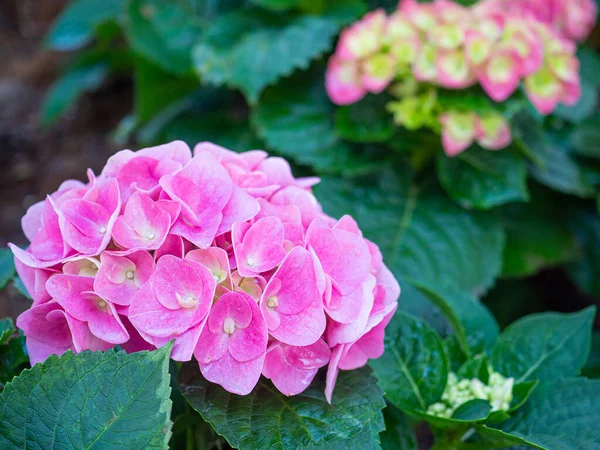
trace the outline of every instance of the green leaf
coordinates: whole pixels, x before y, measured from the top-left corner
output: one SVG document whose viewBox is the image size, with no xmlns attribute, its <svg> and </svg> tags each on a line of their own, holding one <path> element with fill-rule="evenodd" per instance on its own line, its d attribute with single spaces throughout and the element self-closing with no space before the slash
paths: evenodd
<svg viewBox="0 0 600 450">
<path fill-rule="evenodd" d="M 457 373 L 459 378 L 472 379 L 476 378 L 487 384 L 489 378 L 488 363 L 488 358 L 484 355 L 476 355 L 473 359 L 467 360 L 460 368 Z"/>
<path fill-rule="evenodd" d="M 536 380 L 534 381 L 528 381 L 515 384 L 512 391 L 513 399 L 511 402 L 509 411 L 511 412 L 515 411 L 524 405 L 527 401 L 535 389 L 539 382 Z"/>
<path fill-rule="evenodd" d="M 270 148 L 282 155 L 293 159 L 300 164 L 310 165 L 320 173 L 339 173 L 351 175 L 380 168 L 382 164 L 376 153 L 369 148 L 362 154 L 353 149 L 351 145 L 341 140 L 335 132 L 333 118 L 335 109 L 326 95 L 321 71 L 312 71 L 307 74 L 302 73 L 281 82 L 265 91 L 259 103 L 252 112 L 251 120 L 254 127 Z M 382 149 L 384 156 L 388 150 Z"/>
<path fill-rule="evenodd" d="M 467 295 L 478 295 L 486 291 L 493 283 L 500 270 L 504 240 L 504 235 L 499 223 L 490 215 L 465 211 L 456 205 L 437 189 L 415 184 L 409 168 L 405 164 L 396 170 L 383 170 L 377 176 L 348 180 L 340 178 L 326 177 L 315 188 L 315 192 L 325 211 L 336 218 L 348 213 L 355 218 L 366 236 L 379 245 L 386 263 L 395 275 L 421 288 L 428 288 L 443 296 L 445 289 Z"/>
<path fill-rule="evenodd" d="M 547 163 L 545 167 L 531 167 L 531 172 L 535 179 L 542 184 L 555 190 L 563 193 L 586 198 L 594 195 L 595 191 L 588 181 L 585 170 L 582 166 L 581 167 L 569 152 L 565 145 L 562 146 L 556 137 L 552 138 L 545 133 L 538 137 L 542 140 L 536 145 L 541 145 L 545 147 L 547 159 Z"/>
<path fill-rule="evenodd" d="M 75 355 L 70 351 L 59 357 L 52 355 L 45 361 L 24 372 L 7 385 L 0 396 L 0 409 L 2 416 L 0 423 L 0 447 L 4 449 L 14 449 L 27 447 L 72 449 L 91 448 L 166 448 L 170 435 L 171 423 L 169 419 L 171 406 L 168 368 L 171 345 L 167 345 L 157 351 L 132 353 L 110 351 L 92 353 L 88 351 Z"/>
<path fill-rule="evenodd" d="M 14 325 L 12 319 L 10 318 L 5 318 L 0 320 L 0 345 L 4 344 L 4 343 L 15 331 Z"/>
<path fill-rule="evenodd" d="M 500 210 L 507 237 L 506 246 L 504 252 L 502 275 L 506 277 L 521 277 L 535 274 L 543 268 L 560 265 L 573 260 L 580 256 L 574 236 L 567 227 L 564 218 L 564 211 L 556 206 L 556 198 L 546 193 L 535 189 L 532 201 L 525 205 L 508 205 Z"/>
<path fill-rule="evenodd" d="M 134 81 L 134 108 L 137 125 L 143 124 L 171 105 L 184 97 L 194 90 L 199 88 L 199 82 L 194 76 L 181 77 L 175 76 L 148 62 L 142 58 L 136 58 L 135 64 Z"/>
<path fill-rule="evenodd" d="M 296 7 L 301 0 L 250 0 L 250 2 L 256 5 L 270 10 L 277 11 L 285 11 Z"/>
<path fill-rule="evenodd" d="M 475 399 L 467 402 L 459 406 L 452 415 L 452 419 L 458 420 L 469 421 L 476 421 L 485 420 L 488 416 L 492 409 L 492 407 L 488 401 L 480 399 Z"/>
<path fill-rule="evenodd" d="M 191 49 L 200 34 L 200 26 L 199 17 L 195 15 L 186 2 L 173 2 L 166 0 L 131 0 L 128 5 L 125 32 L 130 45 L 133 50 L 168 72 L 180 75 L 186 75 L 192 73 Z"/>
<path fill-rule="evenodd" d="M 488 151 L 477 147 L 473 147 L 454 158 L 450 158 L 443 154 L 439 154 L 437 161 L 437 171 L 440 182 L 450 197 L 466 208 L 487 209 L 515 201 L 527 201 L 529 197 L 526 183 L 527 169 L 524 159 L 516 153 L 507 149 L 497 152 Z"/>
<path fill-rule="evenodd" d="M 515 142 L 527 157 L 539 168 L 543 170 L 547 168 L 551 150 L 548 145 L 544 134 L 542 130 L 542 126 L 530 111 L 526 109 L 522 109 L 515 113 L 512 120 L 513 133 Z"/>
<path fill-rule="evenodd" d="M 567 265 L 568 272 L 578 286 L 586 292 L 596 297 L 600 297 L 600 278 L 598 275 L 600 272 L 600 216 L 596 213 L 583 210 L 571 210 L 569 213 L 569 226 L 575 235 L 583 256 L 580 260 L 571 263 Z"/>
<path fill-rule="evenodd" d="M 386 329 L 385 342 L 385 351 L 383 356 L 369 362 L 375 371 L 388 400 L 399 408 L 408 412 L 415 411 L 425 411 L 429 405 L 434 403 L 440 399 L 447 382 L 449 364 L 439 335 L 423 321 L 398 311 L 392 319 Z"/>
<path fill-rule="evenodd" d="M 193 113 L 185 114 L 175 119 L 164 128 L 162 134 L 164 143 L 179 139 L 188 143 L 191 147 L 200 142 L 208 141 L 232 150 L 239 152 L 257 148 L 264 148 L 264 144 L 252 131 L 247 122 L 229 114 L 216 112 L 214 113 L 195 114 Z"/>
<path fill-rule="evenodd" d="M 580 123 L 592 116 L 597 109 L 598 97 L 597 84 L 586 80 L 581 80 L 581 87 L 582 93 L 579 102 L 575 105 L 570 107 L 560 104 L 556 108 L 553 113 L 556 116 L 573 123 Z"/>
<path fill-rule="evenodd" d="M 417 440 L 413 429 L 409 417 L 397 408 L 392 405 L 388 405 L 383 411 L 385 423 L 385 429 L 380 435 L 381 441 L 381 445 L 384 450 L 417 450 Z"/>
<path fill-rule="evenodd" d="M 596 119 L 592 121 L 589 121 L 576 127 L 570 135 L 569 144 L 572 149 L 579 155 L 591 158 L 600 159 L 600 119 Z"/>
<path fill-rule="evenodd" d="M 15 274 L 14 257 L 12 253 L 9 249 L 3 248 L 0 251 L 0 290 L 3 289 L 14 275 Z"/>
<path fill-rule="evenodd" d="M 419 283 L 414 284 L 428 294 L 430 299 L 442 310 L 452 326 L 459 347 L 467 358 L 479 353 L 491 351 L 499 334 L 499 327 L 493 316 L 486 307 L 471 295 L 462 293 L 450 288 L 444 290 L 434 289 Z"/>
<path fill-rule="evenodd" d="M 516 445 L 523 445 L 527 448 L 533 447 L 540 450 L 547 450 L 546 448 L 539 446 L 520 437 L 486 425 L 478 425 L 476 429 L 480 443 L 484 445 L 483 449 L 496 449 L 512 447 Z"/>
<path fill-rule="evenodd" d="M 514 377 L 517 383 L 532 380 L 546 381 L 578 374 L 585 363 L 589 354 L 592 324 L 595 313 L 595 307 L 590 307 L 579 312 L 570 314 L 552 313 L 545 313 L 530 315 L 515 322 L 506 329 L 500 336 L 492 354 L 492 365 L 495 370 L 509 377 Z"/>
<path fill-rule="evenodd" d="M 201 414 L 232 447 L 247 449 L 294 449 L 311 445 L 317 446 L 354 438 L 363 432 L 382 431 L 384 426 L 381 410 L 385 405 L 382 393 L 370 369 L 366 368 L 340 372 L 333 395 L 332 404 L 328 404 L 323 393 L 325 382 L 321 379 L 314 380 L 304 393 L 289 397 L 283 395 L 267 380 L 262 377 L 252 392 L 245 396 L 231 394 L 218 385 L 206 381 L 199 372 L 198 364 L 194 361 L 183 365 L 179 373 L 179 383 L 183 394 L 192 407 Z"/>
<path fill-rule="evenodd" d="M 513 417 L 503 424 L 502 430 L 544 448 L 551 449 L 563 449 L 596 450 L 600 441 L 600 428 L 597 424 L 600 420 L 600 409 L 598 403 L 600 396 L 600 380 L 590 380 L 583 378 L 571 378 L 540 384 L 531 396 L 529 400 Z"/>
<path fill-rule="evenodd" d="M 29 357 L 26 349 L 24 336 L 20 333 L 19 335 L 12 338 L 3 345 L 0 346 L 0 392 L 4 389 L 4 385 L 20 374 L 24 369 L 29 367 Z"/>
<path fill-rule="evenodd" d="M 336 16 L 303 16 L 270 14 L 262 10 L 243 9 L 224 15 L 211 25 L 204 36 L 193 49 L 194 66 L 204 81 L 218 85 L 223 84 L 240 89 L 251 103 L 256 103 L 261 92 L 280 78 L 291 74 L 297 69 L 307 69 L 311 61 L 330 49 L 340 26 Z"/>
<path fill-rule="evenodd" d="M 338 109 L 336 115 L 336 132 L 343 138 L 355 142 L 381 142 L 386 141 L 392 137 L 395 133 L 397 128 L 394 123 L 393 118 L 385 109 L 385 105 L 389 100 L 387 96 L 383 95 L 369 95 L 362 100 L 349 106 L 344 106 Z"/>
<path fill-rule="evenodd" d="M 600 378 L 600 331 L 595 331 L 592 335 L 592 342 L 590 354 L 588 359 L 582 372 L 586 376 L 593 378 Z"/>
<path fill-rule="evenodd" d="M 45 39 L 45 44 L 53 50 L 62 51 L 70 51 L 79 49 L 90 43 L 94 37 L 95 29 L 99 26 L 111 20 L 116 20 L 124 8 L 125 0 L 75 0 L 65 9 L 54 23 Z"/>
</svg>

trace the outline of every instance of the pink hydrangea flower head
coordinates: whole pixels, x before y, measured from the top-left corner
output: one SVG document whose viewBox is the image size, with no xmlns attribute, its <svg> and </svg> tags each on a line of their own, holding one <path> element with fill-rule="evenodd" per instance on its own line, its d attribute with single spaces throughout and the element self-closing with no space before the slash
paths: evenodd
<svg viewBox="0 0 600 450">
<path fill-rule="evenodd" d="M 277 389 L 285 395 L 289 396 L 298 394 L 304 391 L 311 383 L 320 368 L 324 366 L 328 363 L 331 351 L 328 345 L 321 338 L 316 342 L 307 346 L 294 346 L 276 342 L 271 345 L 266 354 L 263 370 L 263 375 L 271 380 Z"/>
<path fill-rule="evenodd" d="M 29 209 L 22 221 L 25 234 L 31 243 L 25 251 L 12 245 L 16 268 L 34 302 L 16 321 L 24 332 L 32 363 L 66 351 L 103 351 L 119 344 L 127 353 L 159 348 L 174 340 L 171 359 L 188 362 L 195 354 L 204 377 L 241 396 L 251 391 L 263 373 L 287 396 L 303 392 L 334 352 L 335 372 L 367 363 L 367 359 L 379 355 L 381 328 L 396 307 L 400 288 L 384 264 L 378 246 L 364 238 L 357 223 L 348 215 L 337 221 L 325 214 L 310 188 L 320 181 L 317 177 L 294 178 L 288 162 L 258 149 L 239 154 L 205 141 L 195 147 L 193 157 L 185 144 L 177 142 L 136 152 L 126 150 L 113 155 L 98 178 L 89 170 L 87 184 L 70 180 L 52 194 Z M 361 74 L 368 89 L 376 90 L 378 71 L 366 67 Z M 378 55 L 370 55 L 359 62 L 369 64 Z M 407 67 L 413 57 L 401 60 Z M 334 384 L 327 384 L 329 398 Z"/>
<path fill-rule="evenodd" d="M 254 388 L 261 374 L 267 346 L 268 335 L 266 325 L 258 306 L 252 298 L 245 294 L 236 292 L 232 292 L 224 295 L 217 300 L 210 312 L 207 324 L 202 331 L 201 340 L 203 344 L 196 348 L 195 356 L 199 363 L 200 369 L 204 377 L 208 380 L 219 384 L 229 391 L 241 395 L 246 395 Z"/>
<path fill-rule="evenodd" d="M 476 133 L 476 118 L 474 113 L 469 113 L 449 112 L 440 116 L 440 122 L 442 126 L 442 142 L 445 154 L 451 157 L 458 155 L 471 146 L 474 141 Z"/>
<path fill-rule="evenodd" d="M 512 141 L 512 137 L 509 124 L 499 113 L 490 113 L 482 115 L 476 117 L 475 128 L 476 126 L 476 138 L 477 142 L 482 148 L 490 150 L 499 150 L 508 146 Z"/>
</svg>

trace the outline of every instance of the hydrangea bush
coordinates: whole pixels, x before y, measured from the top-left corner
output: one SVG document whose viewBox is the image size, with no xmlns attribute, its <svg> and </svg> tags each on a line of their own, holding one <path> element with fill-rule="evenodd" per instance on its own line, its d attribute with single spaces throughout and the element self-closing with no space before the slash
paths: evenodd
<svg viewBox="0 0 600 450">
<path fill-rule="evenodd" d="M 14 299 L 20 291 L 24 312 L 17 318 L 0 320 L 0 448 L 87 448 L 286 449 L 317 448 L 487 450 L 500 448 L 595 449 L 599 444 L 600 350 L 596 309 L 600 295 L 600 127 L 595 0 L 402 0 L 230 0 L 219 2 L 199 0 L 73 0 L 48 31 L 44 46 L 67 54 L 64 71 L 50 88 L 39 119 L 50 127 L 84 95 L 94 99 L 132 79 L 134 107 L 113 133 L 114 148 L 143 148 L 112 153 L 105 165 L 62 184 L 23 213 L 23 237 L 0 251 L 0 285 Z"/>
</svg>

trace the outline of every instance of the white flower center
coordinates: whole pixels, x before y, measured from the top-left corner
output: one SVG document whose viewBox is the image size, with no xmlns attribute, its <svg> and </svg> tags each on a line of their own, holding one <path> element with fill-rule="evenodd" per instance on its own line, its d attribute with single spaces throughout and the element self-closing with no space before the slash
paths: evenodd
<svg viewBox="0 0 600 450">
<path fill-rule="evenodd" d="M 198 303 L 198 301 L 194 296 L 190 294 L 183 297 L 178 293 L 176 293 L 176 297 L 181 307 L 187 309 L 191 309 L 196 307 Z"/>
<path fill-rule="evenodd" d="M 154 234 L 156 233 L 150 232 L 146 235 L 146 237 L 148 240 L 152 240 L 155 239 L 156 235 Z"/>
<path fill-rule="evenodd" d="M 99 299 L 99 300 L 97 304 L 99 309 L 105 309 L 107 306 L 107 302 L 105 300 Z"/>
<path fill-rule="evenodd" d="M 278 306 L 278 299 L 275 295 L 268 297 L 267 302 L 266 300 L 267 307 L 272 308 L 274 308 Z"/>
<path fill-rule="evenodd" d="M 128 270 L 130 271 L 127 271 L 125 275 L 127 279 L 131 280 L 134 279 L 135 274 L 134 273 L 132 270 Z"/>
<path fill-rule="evenodd" d="M 99 231 L 100 234 L 105 234 L 107 232 L 107 228 L 103 226 L 101 227 L 100 227 L 98 231 Z"/>
<path fill-rule="evenodd" d="M 228 317 L 224 320 L 223 329 L 225 333 L 230 335 L 234 333 L 236 329 L 235 321 L 230 317 Z"/>
</svg>

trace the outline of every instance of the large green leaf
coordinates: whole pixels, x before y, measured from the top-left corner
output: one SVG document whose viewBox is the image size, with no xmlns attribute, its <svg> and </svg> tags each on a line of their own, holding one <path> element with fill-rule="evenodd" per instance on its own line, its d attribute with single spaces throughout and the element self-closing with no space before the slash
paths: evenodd
<svg viewBox="0 0 600 450">
<path fill-rule="evenodd" d="M 546 167 L 535 166 L 531 168 L 531 172 L 535 179 L 542 184 L 555 190 L 563 193 L 585 198 L 593 196 L 595 192 L 587 177 L 585 168 L 579 164 L 577 160 L 571 155 L 567 146 L 561 140 L 558 136 L 551 136 L 543 133 L 537 137 L 541 140 L 535 144 L 545 148 L 546 156 Z"/>
<path fill-rule="evenodd" d="M 592 335 L 592 342 L 590 354 L 584 368 L 582 372 L 586 376 L 596 378 L 600 378 L 600 331 L 595 331 Z"/>
<path fill-rule="evenodd" d="M 570 263 L 567 267 L 569 274 L 581 289 L 596 297 L 600 297 L 600 216 L 593 212 L 575 209 L 569 211 L 569 225 L 575 236 L 581 250 L 582 256 L 580 260 Z"/>
<path fill-rule="evenodd" d="M 529 196 L 526 183 L 527 169 L 524 158 L 509 149 L 497 152 L 488 151 L 475 146 L 454 158 L 450 158 L 443 154 L 439 155 L 437 161 L 437 173 L 443 187 L 452 198 L 464 207 L 479 209 L 489 209 L 509 202 L 529 200 Z"/>
<path fill-rule="evenodd" d="M 377 177 L 367 177 L 350 180 L 328 177 L 315 187 L 315 192 L 326 212 L 336 217 L 350 213 L 358 222 L 366 237 L 378 244 L 384 255 L 384 261 L 397 276 L 421 287 L 433 289 L 442 295 L 445 289 L 470 295 L 478 295 L 486 291 L 493 283 L 500 270 L 504 243 L 504 235 L 499 223 L 493 216 L 482 213 L 467 212 L 456 205 L 435 187 L 415 184 L 409 168 L 406 164 L 395 170 L 389 169 L 380 172 Z"/>
<path fill-rule="evenodd" d="M 154 117 L 161 112 L 199 87 L 199 81 L 193 76 L 182 77 L 176 76 L 164 71 L 159 67 L 146 61 L 142 58 L 136 58 L 135 64 L 134 83 L 135 94 L 134 99 L 134 107 L 136 119 L 136 123 L 139 125 Z"/>
<path fill-rule="evenodd" d="M 408 412 L 415 411 L 425 411 L 429 406 L 440 399 L 447 382 L 449 367 L 448 361 L 439 335 L 422 320 L 398 311 L 394 316 L 386 329 L 385 342 L 385 351 L 383 356 L 370 362 L 375 371 L 388 400 L 399 408 Z"/>
<path fill-rule="evenodd" d="M 379 95 L 370 95 L 358 102 L 338 109 L 336 115 L 336 129 L 338 134 L 345 139 L 356 142 L 381 142 L 386 141 L 394 135 L 397 129 L 392 116 L 385 110 L 385 105 L 390 99 L 386 96 L 381 94 Z"/>
<path fill-rule="evenodd" d="M 269 148 L 284 156 L 292 158 L 299 163 L 313 166 L 320 173 L 340 173 L 352 175 L 359 173 L 367 173 L 375 168 L 380 168 L 382 164 L 375 149 L 366 148 L 363 154 L 352 148 L 350 144 L 341 140 L 336 133 L 334 126 L 334 107 L 326 96 L 322 72 L 315 70 L 306 74 L 302 73 L 281 82 L 265 91 L 251 116 L 252 122 L 258 133 L 266 142 Z M 385 155 L 387 150 L 381 149 Z"/>
<path fill-rule="evenodd" d="M 596 118 L 576 127 L 569 136 L 569 144 L 573 151 L 582 156 L 591 158 L 600 159 L 600 118 Z"/>
<path fill-rule="evenodd" d="M 544 448 L 555 450 L 596 450 L 600 441 L 600 428 L 598 424 L 600 420 L 600 380 L 590 380 L 583 378 L 570 378 L 544 383 L 537 387 L 527 403 L 510 419 L 502 425 L 502 430 Z"/>
<path fill-rule="evenodd" d="M 579 374 L 588 357 L 590 349 L 591 330 L 595 312 L 595 307 L 591 307 L 579 312 L 570 314 L 552 313 L 541 313 L 528 316 L 513 323 L 500 336 L 492 354 L 492 365 L 494 369 L 506 376 L 515 378 L 517 383 L 524 381 L 533 380 L 547 381 Z"/>
<path fill-rule="evenodd" d="M 195 47 L 193 54 L 195 68 L 203 80 L 215 84 L 225 84 L 240 89 L 251 103 L 255 103 L 264 88 L 299 68 L 306 69 L 312 60 L 331 49 L 334 38 L 341 25 L 338 10 L 326 11 L 320 16 L 303 16 L 287 14 L 273 14 L 263 10 L 245 8 L 225 15 L 215 21 Z M 348 2 L 351 8 L 357 2 Z M 359 6 L 355 12 L 362 11 Z"/>
<path fill-rule="evenodd" d="M 392 405 L 388 405 L 383 411 L 385 423 L 385 429 L 380 435 L 381 443 L 383 450 L 416 450 L 418 447 L 414 431 L 412 428 L 409 417 L 397 408 Z"/>
<path fill-rule="evenodd" d="M 14 257 L 12 253 L 9 249 L 4 248 L 0 250 L 0 290 L 4 288 L 12 277 L 14 276 L 15 272 Z"/>
<path fill-rule="evenodd" d="M 564 219 L 564 212 L 556 204 L 556 199 L 547 193 L 539 190 L 534 190 L 531 202 L 523 205 L 519 204 L 505 206 L 501 211 L 502 220 L 507 234 L 507 241 L 504 253 L 502 275 L 509 277 L 520 277 L 534 274 L 546 267 L 559 265 L 575 259 L 579 256 L 577 244 L 573 235 L 568 229 Z"/>
<path fill-rule="evenodd" d="M 142 55 L 147 59 L 167 71 L 175 74 L 184 75 L 192 72 L 191 57 L 191 48 L 198 38 L 201 26 L 198 16 L 191 10 L 189 2 L 162 0 L 131 0 L 128 5 L 125 31 L 130 45 L 134 51 Z"/>
<path fill-rule="evenodd" d="M 124 352 L 109 351 L 92 353 L 87 351 L 77 355 L 69 352 L 60 357 L 51 356 L 45 361 L 24 372 L 7 385 L 0 396 L 0 448 L 7 449 L 28 448 L 57 448 L 66 449 L 109 448 L 166 449 L 170 435 L 171 423 L 169 419 L 171 407 L 168 366 L 171 344 L 153 352 L 141 352 L 128 355 Z"/>
<path fill-rule="evenodd" d="M 111 20 L 116 20 L 124 8 L 125 0 L 74 0 L 61 14 L 53 25 L 45 39 L 45 44 L 54 50 L 63 51 L 77 50 L 91 42 L 94 36 L 95 30 L 101 24 Z"/>
<path fill-rule="evenodd" d="M 224 112 L 194 114 L 192 113 L 182 115 L 171 122 L 163 130 L 162 135 L 165 142 L 179 139 L 185 141 L 191 147 L 200 142 L 209 141 L 232 150 L 240 152 L 256 148 L 264 148 L 264 143 L 254 134 L 246 121 Z"/>
<path fill-rule="evenodd" d="M 245 396 L 239 396 L 228 392 L 221 387 L 204 379 L 200 373 L 196 362 L 189 362 L 180 369 L 179 382 L 183 394 L 192 407 L 202 415 L 234 448 L 249 449 L 294 449 L 309 446 L 325 446 L 330 443 L 339 445 L 339 441 L 355 438 L 363 433 L 374 435 L 383 430 L 384 426 L 381 410 L 385 405 L 382 392 L 369 367 L 339 373 L 331 405 L 328 404 L 323 393 L 324 380 L 316 379 L 303 393 L 289 397 L 283 395 L 267 380 L 262 378 L 252 392 Z"/>
<path fill-rule="evenodd" d="M 459 347 L 465 356 L 469 357 L 484 352 L 490 353 L 499 334 L 499 327 L 494 317 L 484 305 L 471 295 L 449 288 L 442 290 L 431 288 L 426 285 L 417 282 L 416 286 L 421 288 L 444 314 L 449 321 L 453 329 L 455 338 Z"/>
</svg>

